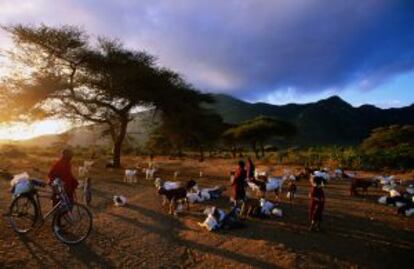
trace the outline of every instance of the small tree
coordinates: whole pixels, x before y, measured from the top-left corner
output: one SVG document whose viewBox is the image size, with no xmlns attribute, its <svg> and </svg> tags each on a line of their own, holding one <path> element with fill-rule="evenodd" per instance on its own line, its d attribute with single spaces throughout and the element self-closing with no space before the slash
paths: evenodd
<svg viewBox="0 0 414 269">
<path fill-rule="evenodd" d="M 253 151 L 254 151 L 257 158 L 260 158 L 259 151 L 258 146 L 261 152 L 261 156 L 264 157 L 265 155 L 264 145 L 267 140 L 274 137 L 281 137 L 285 138 L 293 135 L 296 131 L 296 129 L 291 123 L 273 118 L 269 117 L 259 116 L 257 118 L 243 122 L 238 126 L 227 130 L 224 134 L 224 136 L 232 138 L 236 140 L 245 142 L 250 144 Z"/>
</svg>

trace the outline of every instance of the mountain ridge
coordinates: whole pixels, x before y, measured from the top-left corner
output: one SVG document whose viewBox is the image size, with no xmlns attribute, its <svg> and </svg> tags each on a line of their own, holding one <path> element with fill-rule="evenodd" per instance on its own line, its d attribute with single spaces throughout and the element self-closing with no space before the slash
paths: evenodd
<svg viewBox="0 0 414 269">
<path fill-rule="evenodd" d="M 414 104 L 400 108 L 390 108 L 384 109 L 368 104 L 355 107 L 348 103 L 338 96 L 333 96 L 314 102 L 302 104 L 292 103 L 281 105 L 275 105 L 262 102 L 250 103 L 225 94 L 211 94 L 216 102 L 205 106 L 221 115 L 226 123 L 237 124 L 261 115 L 274 117 L 291 122 L 297 126 L 298 132 L 296 136 L 288 141 L 288 145 L 303 146 L 334 145 L 357 145 L 369 136 L 370 132 L 375 128 L 397 124 L 401 125 L 414 124 Z M 68 144 L 75 146 L 106 145 L 111 141 L 101 136 L 103 126 L 85 126 L 74 128 L 63 134 L 42 136 L 25 141 L 21 141 L 20 144 L 43 146 L 56 144 L 65 135 L 69 135 Z M 153 119 L 154 114 L 149 111 L 144 111 L 136 114 L 128 129 L 129 134 L 127 140 L 136 143 L 139 147 L 144 146 L 151 131 L 160 119 Z"/>
<path fill-rule="evenodd" d="M 246 102 L 225 94 L 214 95 L 216 102 L 209 107 L 218 112 L 227 123 L 236 124 L 261 115 L 274 117 L 291 122 L 298 127 L 298 135 L 290 142 L 294 144 L 307 146 L 314 145 L 354 145 L 358 144 L 370 134 L 371 130 L 379 127 L 396 124 L 414 124 L 414 104 L 400 108 L 390 108 L 384 109 L 368 104 L 355 107 L 336 95 L 314 102 L 302 104 L 292 103 L 281 105 L 276 105 L 260 102 L 252 103 Z"/>
</svg>

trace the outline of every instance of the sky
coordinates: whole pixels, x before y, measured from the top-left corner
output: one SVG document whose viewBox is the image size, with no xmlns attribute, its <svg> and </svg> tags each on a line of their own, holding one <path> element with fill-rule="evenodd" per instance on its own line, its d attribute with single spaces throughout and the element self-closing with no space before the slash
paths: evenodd
<svg viewBox="0 0 414 269">
<path fill-rule="evenodd" d="M 336 1 L 314 0 L 243 0 L 142 0 L 138 1 L 128 0 L 0 0 L 0 25 L 21 24 L 60 26 L 65 24 L 81 26 L 93 39 L 102 36 L 121 40 L 128 48 L 146 51 L 156 56 L 159 64 L 173 69 L 183 75 L 185 79 L 203 92 L 225 93 L 250 102 L 262 101 L 276 104 L 313 102 L 334 95 L 338 95 L 355 106 L 368 103 L 384 108 L 406 106 L 414 102 L 414 0 L 358 0 Z M 0 50 L 6 50 L 13 45 L 6 32 L 0 30 Z M 0 51 L 0 75 L 7 71 L 8 62 Z"/>
</svg>

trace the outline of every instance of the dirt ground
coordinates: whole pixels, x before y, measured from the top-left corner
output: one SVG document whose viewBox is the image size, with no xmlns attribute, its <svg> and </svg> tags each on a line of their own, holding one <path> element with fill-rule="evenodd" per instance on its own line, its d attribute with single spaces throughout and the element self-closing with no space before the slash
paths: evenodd
<svg viewBox="0 0 414 269">
<path fill-rule="evenodd" d="M 259 219 L 248 219 L 243 229 L 210 233 L 196 224 L 204 219 L 202 212 L 206 206 L 213 204 L 229 210 L 228 190 L 220 200 L 190 206 L 191 210 L 176 217 L 170 216 L 162 206 L 160 197 L 156 194 L 153 182 L 144 180 L 142 173 L 137 184 L 122 183 L 123 171 L 106 169 L 103 162 L 93 167 L 93 201 L 91 207 L 94 217 L 93 231 L 85 242 L 74 247 L 69 247 L 54 239 L 49 221 L 36 233 L 18 237 L 10 227 L 5 214 L 10 203 L 9 181 L 0 177 L 0 211 L 2 215 L 0 222 L 0 268 L 406 268 L 414 265 L 414 219 L 398 216 L 395 208 L 380 205 L 376 202 L 382 191 L 373 189 L 366 195 L 350 198 L 348 192 L 349 182 L 336 180 L 331 181 L 325 189 L 327 200 L 322 233 L 312 233 L 308 231 L 308 182 L 300 181 L 297 199 L 291 205 L 284 197 L 280 205 L 285 215 L 281 218 Z M 200 186 L 228 186 L 228 172 L 235 167 L 235 160 L 207 160 L 201 164 L 196 161 L 157 159 L 157 165 L 160 169 L 157 175 L 165 179 L 172 179 L 174 171 L 180 171 L 179 180 L 195 179 Z M 7 169 L 13 173 L 27 171 L 36 177 L 45 177 L 52 159 L 35 156 L 28 156 L 9 163 Z M 128 199 L 128 206 L 119 208 L 114 207 L 112 201 L 113 195 L 125 195 Z M 124 160 L 126 168 L 144 160 L 131 157 Z M 272 166 L 272 175 L 281 175 L 283 167 Z M 359 172 L 359 176 L 370 177 L 375 174 Z M 269 166 L 259 165 L 259 169 L 269 169 Z M 404 174 L 404 178 L 412 179 L 412 175 Z M 51 202 L 45 201 L 44 208 L 48 207 Z M 199 178 L 199 170 L 203 171 L 203 177 Z"/>
</svg>

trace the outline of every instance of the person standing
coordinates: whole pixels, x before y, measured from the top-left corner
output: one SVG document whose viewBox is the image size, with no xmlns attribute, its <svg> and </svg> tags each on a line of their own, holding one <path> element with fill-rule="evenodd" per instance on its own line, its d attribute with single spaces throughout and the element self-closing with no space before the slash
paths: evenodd
<svg viewBox="0 0 414 269">
<path fill-rule="evenodd" d="M 244 161 L 240 160 L 238 163 L 238 167 L 234 175 L 231 183 L 232 191 L 232 202 L 237 206 L 243 203 L 246 197 L 245 189 L 247 173 L 245 169 L 245 165 Z"/>
<path fill-rule="evenodd" d="M 78 185 L 78 181 L 76 179 L 73 175 L 71 169 L 71 161 L 73 157 L 73 152 L 69 149 L 64 149 L 59 160 L 54 163 L 51 168 L 48 175 L 49 179 L 50 186 L 57 177 L 64 182 L 64 188 L 67 195 L 69 199 L 73 204 L 74 200 L 74 197 L 76 189 Z M 54 204 L 57 202 L 55 197 L 52 198 Z"/>
<path fill-rule="evenodd" d="M 312 231 L 320 231 L 320 226 L 325 205 L 325 197 L 322 185 L 322 183 L 324 180 L 322 177 L 316 176 L 312 178 L 312 186 L 311 191 L 309 195 L 310 201 L 309 215 L 311 223 L 309 230 Z"/>
<path fill-rule="evenodd" d="M 249 155 L 247 162 L 247 178 L 250 180 L 255 178 L 255 166 L 250 156 Z"/>
</svg>

